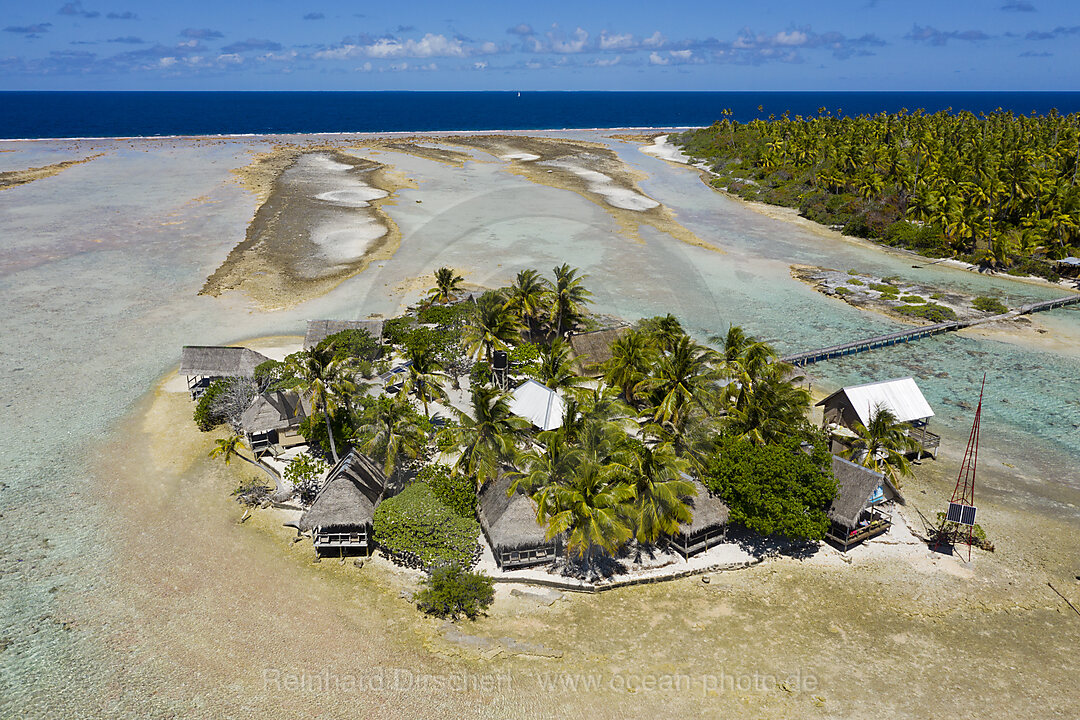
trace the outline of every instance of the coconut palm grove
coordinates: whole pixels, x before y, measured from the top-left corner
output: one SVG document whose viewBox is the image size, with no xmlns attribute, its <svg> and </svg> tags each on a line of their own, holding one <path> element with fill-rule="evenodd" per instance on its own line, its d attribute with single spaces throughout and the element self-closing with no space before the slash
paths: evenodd
<svg viewBox="0 0 1080 720">
<path fill-rule="evenodd" d="M 1076 253 L 1080 245 L 1080 188 L 1077 183 L 1080 160 L 1080 117 L 1076 114 L 1018 115 L 1000 110 L 990 114 L 908 111 L 851 117 L 821 107 L 817 117 L 782 115 L 740 123 L 727 117 L 707 127 L 671 137 L 687 154 L 704 161 L 715 174 L 711 182 L 747 199 L 798 208 L 801 215 L 826 225 L 841 227 L 845 234 L 874 239 L 934 257 L 955 257 L 994 268 L 1057 279 L 1053 261 Z"/>
</svg>

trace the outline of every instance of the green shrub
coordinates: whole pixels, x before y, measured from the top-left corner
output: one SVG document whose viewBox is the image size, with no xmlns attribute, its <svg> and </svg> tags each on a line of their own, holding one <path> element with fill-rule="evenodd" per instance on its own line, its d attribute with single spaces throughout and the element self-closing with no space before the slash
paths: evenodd
<svg viewBox="0 0 1080 720">
<path fill-rule="evenodd" d="M 932 303 L 927 303 L 923 305 L 908 305 L 897 308 L 897 312 L 908 316 L 922 318 L 936 324 L 956 319 L 956 314 L 952 309 Z"/>
<path fill-rule="evenodd" d="M 973 300 L 972 307 L 977 310 L 995 314 L 1003 314 L 1008 312 L 1008 307 L 998 299 L 985 296 L 979 296 Z"/>
<path fill-rule="evenodd" d="M 310 506 L 314 501 L 323 477 L 329 468 L 327 463 L 306 453 L 301 453 L 292 459 L 286 467 L 283 474 L 283 479 L 290 484 L 297 493 L 301 503 L 305 506 Z"/>
<path fill-rule="evenodd" d="M 396 346 L 402 345 L 406 336 L 410 333 L 415 325 L 416 318 L 407 314 L 400 317 L 388 320 L 384 323 L 383 332 L 385 338 L 392 344 Z"/>
<path fill-rule="evenodd" d="M 194 421 L 200 431 L 207 432 L 212 430 L 225 421 L 224 417 L 213 410 L 216 398 L 226 391 L 231 381 L 227 379 L 213 381 L 198 399 L 193 415 Z"/>
<path fill-rule="evenodd" d="M 841 286 L 835 289 L 835 294 L 842 296 L 846 296 L 851 294 L 851 290 L 845 287 Z"/>
<path fill-rule="evenodd" d="M 465 323 L 471 316 L 475 308 L 474 304 L 470 302 L 460 302 L 455 304 L 445 305 L 431 305 L 421 308 L 417 314 L 417 318 L 420 323 L 431 324 L 442 326 L 453 326 Z"/>
<path fill-rule="evenodd" d="M 494 584 L 492 579 L 482 574 L 470 572 L 459 565 L 454 564 L 449 566 L 436 569 L 425 581 L 425 586 L 416 596 L 417 606 L 423 612 L 440 618 L 455 619 L 461 614 L 473 620 L 494 602 Z"/>
<path fill-rule="evenodd" d="M 328 456 L 332 453 L 324 417 L 321 412 L 316 412 L 304 419 L 298 427 L 298 431 L 310 446 L 322 449 Z M 344 412 L 339 412 L 331 417 L 331 424 L 334 434 L 335 445 L 339 456 L 344 454 L 349 444 L 349 438 L 351 431 L 347 423 Z"/>
<path fill-rule="evenodd" d="M 879 292 L 883 295 L 888 295 L 899 296 L 899 290 L 895 287 L 891 285 L 879 283 L 870 283 L 869 288 Z"/>
<path fill-rule="evenodd" d="M 413 483 L 397 495 L 380 503 L 374 515 L 374 534 L 377 542 L 395 561 L 430 569 L 456 564 L 466 568 L 471 567 L 479 557 L 479 524 L 472 518 L 463 517 L 439 501 L 427 483 Z"/>
<path fill-rule="evenodd" d="M 850 269 L 846 272 L 850 275 L 854 276 L 859 274 L 859 272 L 853 269 Z"/>
<path fill-rule="evenodd" d="M 1046 279 L 1052 282 L 1058 282 L 1061 278 L 1052 265 L 1044 261 L 1033 258 L 1021 258 L 1011 267 L 1006 272 L 1009 274 L 1019 276 L 1028 275 L 1032 275 Z"/>
<path fill-rule="evenodd" d="M 777 535 L 792 539 L 821 540 L 830 525 L 826 510 L 837 492 L 827 441 L 822 437 L 817 438 L 808 453 L 804 451 L 798 438 L 793 437 L 780 444 L 759 446 L 745 439 L 729 438 L 721 440 L 718 449 L 709 459 L 704 480 L 709 489 L 721 496 L 729 507 L 731 520 L 761 535 Z"/>
<path fill-rule="evenodd" d="M 944 293 L 939 292 L 935 292 L 930 295 L 930 298 L 934 300 L 942 299 L 944 297 Z"/>
<path fill-rule="evenodd" d="M 862 280 L 856 278 L 852 278 L 847 281 L 850 285 L 862 286 L 865 284 Z"/>
<path fill-rule="evenodd" d="M 415 481 L 427 484 L 436 498 L 445 505 L 463 517 L 471 518 L 475 517 L 477 501 L 476 483 L 475 479 L 462 474 L 455 475 L 449 466 L 439 463 L 424 467 L 418 474 Z"/>
<path fill-rule="evenodd" d="M 907 295 L 900 298 L 901 302 L 912 304 L 921 304 L 927 302 L 925 298 L 917 295 Z"/>
<path fill-rule="evenodd" d="M 330 350 L 334 359 L 357 358 L 370 361 L 378 358 L 382 350 L 379 340 L 363 329 L 349 329 L 328 336 L 319 343 L 316 350 L 321 351 Z"/>
</svg>

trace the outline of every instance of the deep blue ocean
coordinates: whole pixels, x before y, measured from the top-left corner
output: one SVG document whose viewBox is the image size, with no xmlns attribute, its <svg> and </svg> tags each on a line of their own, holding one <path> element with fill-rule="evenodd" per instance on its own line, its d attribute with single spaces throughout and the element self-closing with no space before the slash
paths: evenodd
<svg viewBox="0 0 1080 720">
<path fill-rule="evenodd" d="M 745 121 L 787 111 L 800 115 L 816 114 L 820 107 L 850 115 L 921 109 L 932 112 L 944 109 L 990 112 L 1000 107 L 1018 114 L 1045 113 L 1054 108 L 1063 113 L 1080 112 L 1080 92 L 520 92 L 188 92 L 17 92 L 0 92 L 0 138 L 38 138 L 360 132 L 702 126 L 721 118 L 721 110 L 731 109 L 735 120 Z"/>
</svg>

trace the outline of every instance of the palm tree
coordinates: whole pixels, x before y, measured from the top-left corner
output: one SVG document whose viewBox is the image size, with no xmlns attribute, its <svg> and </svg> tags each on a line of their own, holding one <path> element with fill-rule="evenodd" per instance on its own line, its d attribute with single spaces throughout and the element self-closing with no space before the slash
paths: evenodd
<svg viewBox="0 0 1080 720">
<path fill-rule="evenodd" d="M 635 392 L 646 390 L 659 400 L 655 404 L 654 419 L 660 421 L 677 422 L 679 415 L 685 412 L 689 405 L 694 404 L 709 412 L 716 406 L 716 384 L 721 376 L 711 363 L 715 355 L 714 351 L 698 345 L 684 334 L 674 345 L 671 352 L 662 356 L 656 365 L 654 376 L 643 379 L 635 388 Z"/>
<path fill-rule="evenodd" d="M 570 268 L 567 263 L 553 269 L 555 281 L 549 293 L 550 301 L 550 318 L 555 335 L 561 337 L 573 331 L 582 320 L 584 312 L 584 306 L 588 303 L 592 293 L 587 290 L 582 283 L 587 276 L 577 276 L 578 270 Z"/>
<path fill-rule="evenodd" d="M 759 445 L 776 443 L 786 437 L 803 432 L 807 426 L 805 417 L 811 398 L 809 391 L 797 384 L 804 379 L 800 376 L 791 376 L 791 367 L 785 364 L 774 362 L 764 366 L 739 390 L 737 400 L 728 410 L 721 422 L 727 434 L 743 437 Z"/>
<path fill-rule="evenodd" d="M 626 520 L 627 504 L 633 499 L 633 488 L 597 462 L 587 459 L 581 462 L 567 482 L 548 485 L 540 489 L 534 496 L 538 508 L 537 520 L 548 525 L 546 536 L 550 539 L 563 533 L 567 534 L 566 550 L 568 556 L 572 554 L 585 561 L 587 570 L 591 573 L 597 549 L 612 556 L 633 534 Z"/>
<path fill-rule="evenodd" d="M 670 352 L 681 337 L 686 334 L 679 321 L 674 315 L 670 314 L 653 318 L 643 324 L 643 329 L 663 352 Z"/>
<path fill-rule="evenodd" d="M 912 474 L 911 465 L 905 454 L 918 449 L 917 442 L 907 435 L 905 425 L 897 421 L 896 417 L 892 411 L 882 404 L 878 404 L 871 412 L 868 424 L 856 422 L 852 428 L 857 437 L 850 442 L 850 447 L 842 454 L 848 459 L 887 475 L 893 483 L 899 487 L 899 476 Z"/>
<path fill-rule="evenodd" d="M 634 389 L 645 377 L 655 358 L 655 351 L 644 333 L 638 330 L 629 330 L 615 340 L 612 346 L 612 356 L 605 365 L 603 378 L 605 382 L 620 389 L 626 402 L 631 403 L 635 401 Z"/>
<path fill-rule="evenodd" d="M 318 351 L 313 348 L 291 356 L 288 369 L 298 380 L 296 388 L 298 393 L 309 398 L 316 411 L 323 414 L 333 458 L 335 463 L 339 460 L 330 417 L 339 406 L 349 406 L 352 397 L 357 391 L 354 375 L 354 367 L 352 358 L 333 359 L 329 353 Z"/>
<path fill-rule="evenodd" d="M 232 458 L 238 458 L 258 468 L 269 475 L 275 483 L 275 487 L 279 485 L 280 478 L 274 470 L 260 462 L 246 457 L 239 452 L 240 448 L 245 448 L 242 437 L 236 433 L 228 437 L 216 440 L 215 446 L 207 455 L 212 458 L 221 457 L 227 467 L 230 463 Z"/>
<path fill-rule="evenodd" d="M 515 317 L 507 308 L 504 300 L 500 294 L 494 291 L 487 291 L 477 300 L 477 311 L 472 323 L 465 329 L 465 341 L 470 356 L 478 358 L 482 355 L 490 365 L 493 349 L 507 349 L 510 343 L 517 339 L 519 325 Z"/>
<path fill-rule="evenodd" d="M 541 433 L 541 446 L 522 454 L 519 465 L 525 469 L 517 474 L 517 478 L 510 489 L 511 493 L 516 492 L 519 487 L 530 494 L 550 485 L 566 483 L 573 473 L 574 469 L 580 462 L 580 451 L 572 447 L 564 433 L 554 430 Z"/>
<path fill-rule="evenodd" d="M 436 286 L 429 291 L 429 301 L 433 303 L 447 303 L 451 301 L 457 293 L 461 290 L 460 285 L 464 279 L 462 276 L 457 275 L 453 269 L 447 267 L 443 267 L 436 270 L 435 275 Z"/>
<path fill-rule="evenodd" d="M 395 398 L 383 395 L 364 413 L 361 426 L 356 431 L 357 442 L 364 453 L 382 464 L 383 471 L 390 478 L 399 467 L 399 460 L 404 457 L 413 461 L 423 453 L 429 442 L 429 438 L 416 413 L 402 394 Z"/>
<path fill-rule="evenodd" d="M 528 329 L 531 338 L 539 319 L 546 312 L 545 297 L 549 290 L 549 285 L 536 269 L 527 269 L 518 272 L 515 281 L 509 288 L 507 300 L 507 306 L 515 312 L 521 324 Z"/>
<path fill-rule="evenodd" d="M 528 426 L 527 421 L 512 414 L 509 408 L 508 395 L 494 387 L 479 387 L 473 389 L 471 416 L 462 412 L 459 416 L 459 426 L 445 431 L 453 444 L 462 450 L 454 469 L 475 478 L 479 487 L 496 476 L 502 464 L 510 463 L 515 458 L 517 442 L 523 437 Z"/>
<path fill-rule="evenodd" d="M 646 422 L 641 428 L 641 437 L 652 446 L 666 444 L 671 446 L 677 456 L 689 462 L 698 473 L 703 472 L 710 453 L 714 448 L 721 429 L 722 425 L 700 406 L 690 405 L 674 420 Z"/>
<path fill-rule="evenodd" d="M 573 390 L 586 381 L 574 371 L 568 344 L 560 338 L 554 338 L 550 344 L 540 347 L 540 362 L 535 372 L 536 379 L 552 390 L 558 390 L 562 389 Z"/>
<path fill-rule="evenodd" d="M 405 356 L 409 363 L 408 375 L 403 384 L 400 392 L 405 395 L 413 393 L 422 401 L 425 416 L 430 418 L 428 407 L 429 402 L 447 397 L 446 393 L 442 386 L 443 382 L 447 377 L 433 347 L 429 345 L 412 345 L 407 348 Z"/>
<path fill-rule="evenodd" d="M 692 519 L 692 510 L 684 500 L 697 494 L 693 484 L 680 475 L 688 468 L 688 463 L 677 456 L 672 446 L 665 443 L 651 448 L 643 443 L 635 443 L 631 472 L 633 492 L 633 503 L 629 514 L 638 544 L 652 544 L 662 536 L 670 536 L 678 533 L 682 524 L 688 524 Z"/>
</svg>

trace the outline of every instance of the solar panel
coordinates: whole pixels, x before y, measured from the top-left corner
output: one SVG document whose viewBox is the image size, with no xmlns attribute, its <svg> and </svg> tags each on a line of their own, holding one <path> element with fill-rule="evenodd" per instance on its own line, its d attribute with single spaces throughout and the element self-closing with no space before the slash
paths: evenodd
<svg viewBox="0 0 1080 720">
<path fill-rule="evenodd" d="M 956 523 L 960 522 L 962 514 L 963 506 L 957 503 L 950 503 L 946 516 L 946 521 Z"/>
<path fill-rule="evenodd" d="M 972 506 L 964 506 L 962 509 L 962 513 L 960 523 L 964 525 L 973 526 L 975 522 L 976 507 Z"/>
</svg>

